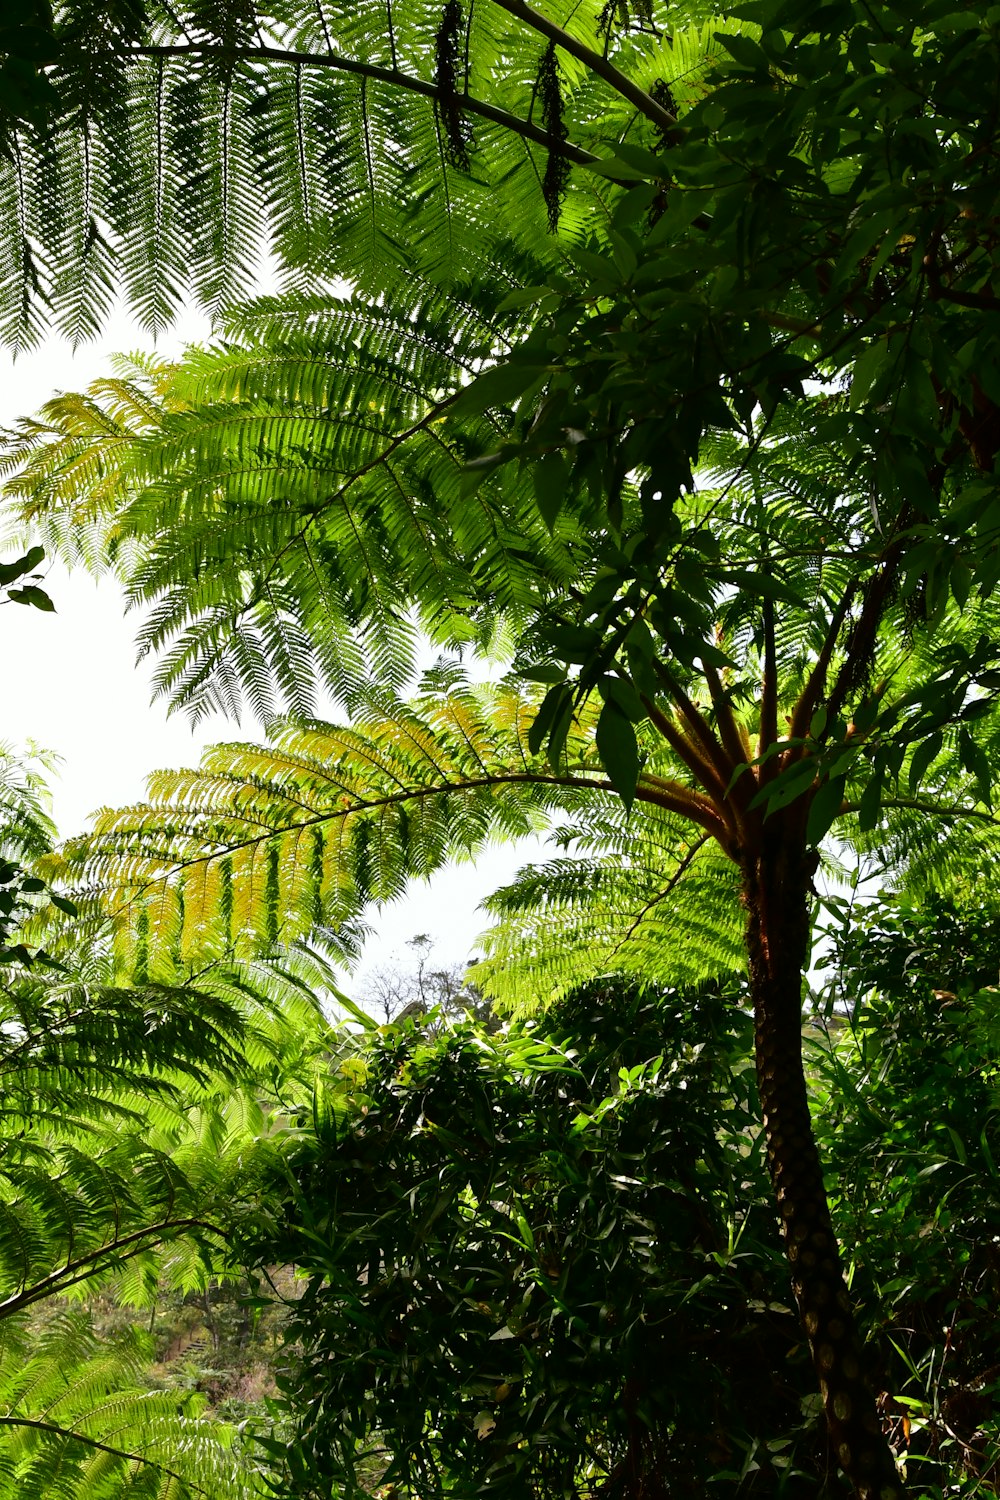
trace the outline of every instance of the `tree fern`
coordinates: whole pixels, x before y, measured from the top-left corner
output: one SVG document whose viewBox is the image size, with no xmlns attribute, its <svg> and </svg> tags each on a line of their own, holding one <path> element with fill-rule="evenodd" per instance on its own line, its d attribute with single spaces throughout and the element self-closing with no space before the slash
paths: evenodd
<svg viewBox="0 0 1000 1500">
<path fill-rule="evenodd" d="M 516 880 L 487 898 L 486 909 L 494 920 L 480 940 L 485 955 L 472 967 L 471 978 L 511 1012 L 529 1011 L 601 974 L 625 974 L 648 980 L 666 973 L 679 984 L 730 970 L 742 962 L 742 933 L 735 883 L 726 862 L 713 850 L 707 836 L 687 842 L 675 820 L 649 813 L 624 826 L 624 818 L 587 818 L 587 838 L 598 846 L 593 853 L 579 853 L 579 830 L 562 828 L 560 836 L 575 852 L 522 871 Z"/>
<path fill-rule="evenodd" d="M 307 711 L 313 682 L 323 680 L 363 714 L 353 731 L 294 721 L 276 730 L 271 748 L 219 747 L 198 772 L 155 777 L 148 807 L 103 816 L 96 835 L 68 851 L 74 878 L 97 882 L 134 974 L 172 952 L 188 963 L 254 953 L 313 930 L 349 934 L 368 900 L 393 900 L 407 879 L 502 832 L 519 831 L 575 796 L 526 744 L 530 702 L 431 686 L 412 714 L 388 688 L 401 686 L 412 664 L 410 603 L 445 644 L 504 635 L 526 663 L 549 649 L 546 633 L 569 597 L 597 593 L 610 543 L 586 552 L 585 526 L 541 527 L 534 501 L 517 484 L 463 494 L 460 461 L 505 428 L 503 411 L 437 434 L 439 409 L 505 328 L 485 307 L 486 287 L 466 295 L 425 293 L 394 314 L 361 297 L 263 301 L 232 323 L 238 342 L 191 354 L 177 367 L 151 365 L 50 405 L 47 424 L 24 424 L 10 445 L 11 491 L 49 540 L 69 555 L 114 556 L 136 597 L 153 604 L 142 640 L 152 650 L 174 638 L 160 680 L 181 701 L 239 706 L 244 693 L 265 717 L 280 700 Z M 686 862 L 693 839 L 676 818 L 700 817 L 690 714 L 669 730 L 671 690 L 694 694 L 693 709 L 727 730 L 745 765 L 760 753 L 760 679 L 771 671 L 789 721 L 809 692 L 831 628 L 871 565 L 850 450 L 831 442 L 802 444 L 802 415 L 775 418 L 755 453 L 735 434 L 705 440 L 699 482 L 676 508 L 682 536 L 695 539 L 699 575 L 683 560 L 662 586 L 662 600 L 726 662 L 706 686 L 683 664 L 643 741 L 644 771 L 690 789 L 649 819 L 654 793 L 641 782 L 639 821 L 620 826 L 604 806 L 573 826 L 583 850 L 591 816 L 610 844 L 600 863 L 603 900 L 587 904 L 583 865 L 553 867 L 547 964 L 567 983 L 588 964 L 637 967 L 666 960 L 665 942 L 701 971 L 728 958 L 739 921 L 710 842 Z M 990 681 L 993 607 L 987 600 L 946 614 L 931 639 L 902 599 L 885 622 L 869 681 L 882 672 L 877 729 L 784 773 L 829 783 L 826 826 L 862 806 L 866 787 L 906 787 L 917 750 L 882 761 L 885 730 L 909 722 L 915 748 L 937 714 L 943 752 L 986 742 L 964 703 L 970 679 Z M 493 973 L 512 991 L 528 931 L 510 926 L 519 896 L 509 892 Z M 571 779 L 600 777 L 592 706 L 584 710 L 567 764 Z M 760 596 L 729 581 L 758 576 L 769 569 L 781 606 L 770 648 L 762 634 Z M 685 940 L 685 901 L 699 936 L 709 939 L 703 960 Z M 323 481 L 333 472 L 357 501 L 331 503 Z M 955 804 L 975 821 L 976 790 L 966 777 Z M 843 672 L 843 640 L 825 666 L 831 681 Z M 738 843 L 738 835 L 702 818 L 697 829 Z M 806 744 L 813 729 L 800 707 L 793 734 Z M 595 942 L 589 959 L 572 951 L 584 929 Z M 522 888 L 522 907 L 542 889 L 533 876 Z M 689 896 L 671 882 L 681 860 Z M 836 398 L 814 402 L 817 418 Z M 459 709 L 471 727 L 461 739 Z"/>
<path fill-rule="evenodd" d="M 324 958 L 304 950 L 271 956 L 267 963 L 204 966 L 197 979 L 160 958 L 161 981 L 122 986 L 99 935 L 66 928 L 63 902 L 8 862 L 0 872 L 5 950 L 0 1019 L 0 1495 L 90 1500 L 131 1496 L 246 1497 L 259 1490 L 257 1468 L 225 1425 L 199 1411 L 198 1398 L 150 1387 L 147 1343 L 130 1335 L 97 1342 L 85 1315 L 68 1315 L 65 1302 L 103 1287 L 127 1304 L 149 1306 L 160 1287 L 203 1288 L 210 1276 L 228 1274 L 224 1244 L 235 1218 L 250 1211 L 267 1128 L 282 1111 L 307 1098 L 312 1078 L 337 1044 L 318 1014 L 316 995 L 332 978 Z M 48 832 L 37 780 L 11 759 L 6 766 L 6 854 L 36 855 Z"/>
<path fill-rule="evenodd" d="M 246 1141 L 226 1126 L 227 1099 L 245 1089 L 255 1097 L 268 1070 L 276 1070 L 284 1027 L 256 1027 L 243 1008 L 199 990 L 149 986 L 143 991 L 125 991 L 69 979 L 58 971 L 20 977 L 6 987 L 3 1007 L 6 1044 L 0 1057 L 3 1092 L 0 1125 L 4 1144 L 0 1170 L 0 1310 L 6 1315 L 56 1293 L 112 1274 L 133 1256 L 146 1256 L 182 1235 L 191 1235 L 195 1257 L 219 1241 L 213 1215 L 232 1197 Z"/>
<path fill-rule="evenodd" d="M 462 504 L 416 507 L 421 470 L 406 471 L 404 513 L 425 525 L 398 555 L 388 548 L 392 463 L 383 449 L 369 525 L 333 534 L 354 557 L 324 560 L 322 587 L 300 573 L 228 651 L 202 657 L 182 638 L 180 682 L 266 706 L 269 685 L 285 693 L 308 657 L 333 681 L 317 626 L 293 600 L 331 596 L 330 622 L 392 645 L 385 612 L 419 598 L 443 642 L 507 631 L 521 677 L 548 685 L 526 746 L 559 768 L 594 723 L 592 747 L 625 805 L 646 803 L 710 836 L 739 881 L 767 1146 L 794 1290 L 822 1392 L 832 1450 L 862 1500 L 901 1495 L 852 1325 L 809 1115 L 801 1059 L 800 996 L 809 943 L 809 886 L 823 835 L 855 816 L 862 839 L 893 814 L 904 854 L 921 781 L 956 789 L 937 826 L 990 819 L 989 695 L 997 674 L 995 471 L 1000 435 L 995 389 L 996 246 L 988 142 L 997 99 L 998 38 L 987 16 L 953 22 L 932 6 L 876 18 L 869 7 L 753 6 L 764 29 L 720 36 L 726 59 L 688 90 L 680 117 L 666 76 L 645 81 L 647 63 L 683 58 L 661 41 L 659 13 L 533 10 L 521 0 L 494 0 L 487 35 L 473 21 L 466 68 L 455 6 L 338 14 L 333 52 L 289 56 L 300 15 L 275 17 L 266 39 L 245 7 L 153 23 L 114 10 L 98 41 L 86 15 L 74 34 L 90 76 L 101 61 L 91 113 L 121 149 L 124 53 L 143 78 L 162 56 L 164 87 L 208 172 L 184 188 L 215 215 L 187 231 L 195 280 L 210 303 L 231 295 L 242 257 L 228 210 L 246 180 L 238 119 L 249 70 L 265 62 L 322 71 L 333 121 L 341 108 L 360 125 L 340 196 L 330 195 L 327 275 L 336 273 L 335 238 L 359 287 L 392 300 L 401 246 L 444 282 L 457 246 L 477 268 L 496 261 L 495 215 L 517 243 L 536 236 L 544 281 L 521 289 L 522 338 L 474 351 L 476 378 L 451 384 L 447 438 L 470 464 Z M 137 906 L 135 952 L 145 923 L 161 948 L 195 933 L 179 873 L 186 864 L 210 921 L 209 952 L 225 953 L 243 879 L 260 914 L 253 936 L 267 944 L 303 922 L 302 831 L 323 809 L 248 761 L 236 805 L 228 766 L 171 787 L 167 807 L 139 816 L 135 851 L 104 845 L 108 886 Z M 163 612 L 152 628 L 182 634 L 203 617 L 215 639 L 252 609 L 289 537 L 276 531 L 278 504 L 260 529 L 212 509 L 219 536 L 190 572 L 142 545 L 155 529 L 123 516 L 146 478 L 130 459 L 115 519 L 139 551 L 134 575 Z M 15 253 L 32 255 L 49 231 L 51 135 L 24 139 L 11 176 Z M 430 756 L 418 764 L 426 807 L 442 799 L 438 833 L 421 824 L 418 868 L 447 849 L 455 808 L 475 808 Z M 116 222 L 126 277 L 138 275 L 151 194 L 126 149 L 115 180 L 135 196 L 130 223 Z M 351 889 L 390 892 L 400 864 L 371 843 L 370 806 L 346 864 Z M 448 198 L 454 162 L 477 164 L 468 121 L 502 129 L 474 201 Z M 352 485 L 366 474 L 364 416 L 345 404 L 334 423 Z M 485 567 L 451 537 L 483 493 L 492 508 Z M 204 556 L 230 560 L 238 586 L 199 594 Z M 431 434 L 436 396 L 392 429 L 391 443 Z M 279 422 L 271 411 L 245 428 L 271 458 Z M 304 218 L 309 171 L 288 162 L 297 186 L 285 223 Z M 308 425 L 293 410 L 282 469 Z M 465 597 L 436 576 L 446 561 L 470 587 Z M 456 844 L 489 825 L 462 812 Z M 190 76 L 213 113 L 180 97 Z M 605 149 L 586 177 L 575 171 L 593 146 Z M 178 448 L 169 463 L 198 492 Z M 413 778 L 380 800 L 414 798 Z M 429 255 L 418 224 L 424 210 L 434 237 Z M 138 886 L 156 893 L 159 911 L 136 900 Z M 161 524 L 187 520 L 167 499 Z M 43 295 L 52 275 L 44 257 L 36 261 Z M 539 789 L 562 771 L 529 770 Z M 807 397 L 802 383 L 819 379 L 827 395 Z M 56 144 L 74 150 L 74 122 Z M 542 238 L 543 215 L 563 236 Z"/>
<path fill-rule="evenodd" d="M 608 788 L 589 737 L 581 732 L 566 768 L 554 774 L 528 748 L 526 737 L 533 706 L 514 691 L 470 686 L 450 674 L 429 680 L 423 697 L 412 705 L 378 692 L 351 728 L 306 722 L 276 725 L 271 746 L 225 745 L 208 752 L 199 771 L 161 773 L 150 782 L 151 801 L 132 810 L 108 813 L 97 836 L 67 846 L 60 865 L 66 877 L 93 882 L 127 952 L 144 955 L 149 971 L 176 952 L 188 964 L 251 955 L 317 930 L 335 942 L 343 924 L 356 921 L 370 900 L 387 901 L 399 894 L 410 876 L 429 874 L 451 855 L 470 855 L 491 838 L 521 834 L 544 823 L 547 808 L 573 802 L 586 787 Z"/>
<path fill-rule="evenodd" d="M 69 1316 L 57 1308 L 102 1286 L 130 1305 L 149 1306 L 164 1285 L 189 1291 L 203 1287 L 210 1275 L 227 1274 L 225 1243 L 234 1218 L 251 1211 L 266 1125 L 282 1110 L 305 1101 L 316 1067 L 328 1067 L 332 1039 L 317 1015 L 312 987 L 328 974 L 318 956 L 204 972 L 200 987 L 149 984 L 128 990 L 109 986 L 99 957 L 83 961 L 91 976 L 71 973 L 72 944 L 64 943 L 57 962 L 9 968 L 0 1008 L 4 1040 L 0 1068 L 0 1494 L 91 1500 L 96 1496 L 244 1497 L 258 1490 L 257 1468 L 225 1425 L 199 1414 L 197 1399 L 150 1389 L 147 1346 L 133 1337 L 97 1343 L 85 1315 Z"/>
</svg>

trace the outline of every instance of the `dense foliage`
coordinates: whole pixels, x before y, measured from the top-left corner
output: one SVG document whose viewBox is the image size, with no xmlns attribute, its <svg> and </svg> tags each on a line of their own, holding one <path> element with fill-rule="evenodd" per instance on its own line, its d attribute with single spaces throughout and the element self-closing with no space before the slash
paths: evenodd
<svg viewBox="0 0 1000 1500">
<path fill-rule="evenodd" d="M 295 1260 L 309 1278 L 290 1325 L 292 1360 L 281 1377 L 284 1411 L 300 1425 L 294 1445 L 280 1451 L 287 1494 L 302 1497 L 363 1494 L 390 1484 L 400 1494 L 477 1496 L 495 1485 L 526 1496 L 719 1494 L 814 1496 L 830 1484 L 806 1356 L 790 1306 L 768 1191 L 753 1073 L 747 1067 L 746 987 L 734 982 L 660 994 L 610 982 L 579 990 L 545 1018 L 499 1038 L 462 1024 L 434 1034 L 414 1023 L 382 1030 L 321 1093 L 320 1113 L 297 1132 L 253 1248 L 260 1258 Z M 853 1007 L 809 1034 L 815 1120 L 835 1183 L 834 1219 L 864 1305 L 875 1310 L 875 1380 L 896 1447 L 922 1493 L 996 1493 L 1000 1459 L 997 1119 L 1000 1036 L 982 979 L 995 976 L 997 911 L 981 902 L 868 913 L 841 928 L 840 976 Z"/>
<path fill-rule="evenodd" d="M 302 1350 L 283 1386 L 302 1427 L 286 1458 L 289 1494 L 326 1497 L 395 1483 L 406 1494 L 469 1496 L 499 1485 L 507 1495 L 562 1497 L 580 1492 L 650 1496 L 692 1492 L 750 1447 L 747 1432 L 781 1433 L 795 1418 L 807 1371 L 800 1356 L 790 1387 L 772 1377 L 798 1342 L 791 1310 L 767 1299 L 781 1276 L 780 1247 L 769 1210 L 747 1033 L 750 1024 L 735 983 L 690 994 L 644 995 L 618 981 L 582 990 L 535 1026 L 496 1038 L 463 1023 L 432 1037 L 413 1023 L 384 1031 L 325 1095 L 320 1119 L 306 1123 L 288 1158 L 288 1186 L 255 1250 L 266 1261 L 295 1261 L 309 1277 L 288 1332 Z"/>
<path fill-rule="evenodd" d="M 840 931 L 840 987 L 852 1006 L 851 1020 L 817 1071 L 817 1130 L 835 1187 L 837 1223 L 854 1261 L 854 1287 L 881 1330 L 899 1446 L 921 1460 L 911 1465 L 913 1479 L 944 1484 L 961 1471 L 994 1491 L 1000 1482 L 1000 1367 L 997 1360 L 1000 1281 L 1000 1018 L 996 1003 L 1000 941 L 997 907 L 989 896 L 961 891 L 919 907 L 907 902 L 876 906 Z"/>
<path fill-rule="evenodd" d="M 176 968 L 171 981 L 125 982 L 104 944 L 74 932 L 75 908 L 28 871 L 52 837 L 38 768 L 5 753 L 0 770 L 0 1495 L 15 1500 L 123 1500 L 127 1497 L 246 1497 L 260 1489 L 261 1464 L 240 1440 L 233 1421 L 215 1420 L 199 1392 L 153 1374 L 154 1340 L 140 1324 L 158 1299 L 205 1289 L 213 1276 L 227 1275 L 223 1251 L 232 1217 L 256 1190 L 260 1134 L 283 1100 L 308 1087 L 310 1059 L 329 1044 L 300 961 L 206 967 L 198 977 Z M 92 1298 L 99 1289 L 118 1315 L 95 1320 Z M 326 971 L 316 962 L 307 975 L 314 987 Z M 39 562 L 29 558 L 16 575 L 21 577 Z"/>
</svg>

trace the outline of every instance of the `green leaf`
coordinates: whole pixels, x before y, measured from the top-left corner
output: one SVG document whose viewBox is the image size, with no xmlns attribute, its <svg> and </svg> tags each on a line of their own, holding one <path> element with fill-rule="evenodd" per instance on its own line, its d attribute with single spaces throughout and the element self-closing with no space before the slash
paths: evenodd
<svg viewBox="0 0 1000 1500">
<path fill-rule="evenodd" d="M 861 831 L 870 831 L 877 825 L 881 810 L 883 788 L 881 776 L 874 773 L 865 787 L 861 797 L 858 812 L 858 820 Z"/>
<path fill-rule="evenodd" d="M 587 170 L 620 183 L 629 184 L 648 181 L 650 174 L 634 167 L 616 155 L 585 163 Z"/>
<path fill-rule="evenodd" d="M 547 370 L 548 365 L 509 362 L 494 367 L 477 376 L 471 384 L 463 389 L 451 408 L 451 415 L 458 417 L 478 416 L 492 408 L 511 406 L 530 389 Z"/>
<path fill-rule="evenodd" d="M 13 601 L 22 605 L 31 606 L 46 612 L 55 612 L 55 606 L 45 591 L 34 585 L 28 585 L 21 588 L 9 590 L 8 597 Z"/>
<path fill-rule="evenodd" d="M 633 802 L 641 764 L 635 730 L 631 721 L 614 700 L 608 699 L 602 709 L 596 731 L 596 742 L 599 755 L 613 786 L 628 808 Z"/>
<path fill-rule="evenodd" d="M 616 160 L 625 162 L 652 179 L 668 179 L 670 175 L 670 167 L 669 160 L 659 156 L 643 147 L 627 141 L 622 141 L 616 144 Z"/>
<path fill-rule="evenodd" d="M 732 585 L 754 597 L 769 599 L 775 602 L 792 604 L 804 608 L 806 602 L 800 593 L 769 571 L 740 568 L 731 568 L 719 571 L 720 582 Z"/>
<path fill-rule="evenodd" d="M 511 292 L 497 304 L 496 309 L 498 313 L 517 310 L 527 307 L 537 307 L 543 298 L 559 295 L 552 288 L 544 284 L 540 284 L 518 288 Z"/>
<path fill-rule="evenodd" d="M 863 407 L 873 387 L 877 389 L 876 382 L 893 357 L 886 341 L 880 340 L 867 347 L 854 364 L 851 380 L 850 395 L 850 405 L 852 410 L 858 410 Z"/>
<path fill-rule="evenodd" d="M 817 766 L 816 759 L 809 757 L 794 763 L 781 772 L 773 781 L 765 783 L 758 791 L 750 802 L 750 807 L 766 806 L 766 817 L 785 806 L 802 794 L 815 778 Z"/>
<path fill-rule="evenodd" d="M 543 662 L 519 670 L 518 676 L 526 680 L 551 684 L 565 681 L 566 669 L 561 664 L 554 662 Z"/>
<path fill-rule="evenodd" d="M 539 511 L 549 530 L 553 530 L 566 493 L 570 470 L 562 452 L 554 451 L 544 455 L 532 465 L 532 477 L 535 496 Z"/>
<path fill-rule="evenodd" d="M 957 559 L 951 568 L 951 585 L 953 596 L 959 608 L 964 609 L 967 603 L 974 578 L 973 571 L 964 559 Z"/>
<path fill-rule="evenodd" d="M 9 584 L 26 573 L 34 571 L 43 560 L 45 555 L 44 548 L 40 546 L 32 548 L 22 557 L 10 563 L 0 564 L 0 586 Z"/>
<path fill-rule="evenodd" d="M 992 772 L 989 759 L 982 747 L 977 744 L 967 728 L 962 727 L 959 732 L 958 742 L 959 756 L 962 764 L 976 780 L 980 800 L 990 807 L 992 806 Z"/>
<path fill-rule="evenodd" d="M 635 686 L 628 679 L 618 676 L 603 676 L 598 683 L 599 691 L 606 702 L 614 702 L 632 722 L 638 723 L 646 719 L 646 712 Z"/>
<path fill-rule="evenodd" d="M 544 744 L 549 743 L 551 757 L 557 759 L 565 740 L 566 730 L 573 708 L 573 690 L 568 682 L 562 681 L 553 685 L 546 695 L 528 732 L 528 745 L 532 754 L 539 754 Z"/>
<path fill-rule="evenodd" d="M 908 780 L 909 792 L 911 796 L 915 795 L 927 771 L 940 752 L 943 744 L 943 736 L 941 732 L 935 732 L 919 743 L 913 753 L 909 769 Z"/>
<path fill-rule="evenodd" d="M 749 36 L 741 34 L 727 34 L 720 31 L 715 34 L 715 39 L 731 56 L 739 65 L 754 72 L 769 71 L 769 61 L 758 45 Z"/>
<path fill-rule="evenodd" d="M 815 847 L 819 845 L 839 814 L 844 798 L 846 777 L 841 776 L 826 779 L 821 783 L 814 796 L 809 812 L 806 837 L 808 845 Z"/>
<path fill-rule="evenodd" d="M 0 32 L 0 51 L 16 56 L 37 66 L 55 61 L 59 51 L 58 44 L 51 32 L 41 27 L 30 25 L 3 26 Z"/>
<path fill-rule="evenodd" d="M 572 259 L 585 273 L 592 284 L 596 285 L 599 290 L 610 291 L 616 290 L 626 278 L 612 259 L 579 246 L 571 246 L 569 252 Z"/>
</svg>

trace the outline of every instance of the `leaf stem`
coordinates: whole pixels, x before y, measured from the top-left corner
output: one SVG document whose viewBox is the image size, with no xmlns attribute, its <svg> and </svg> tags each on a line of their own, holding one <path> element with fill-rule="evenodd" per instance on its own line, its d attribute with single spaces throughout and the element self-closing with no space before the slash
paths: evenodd
<svg viewBox="0 0 1000 1500">
<path fill-rule="evenodd" d="M 497 5 L 523 22 L 584 64 L 591 72 L 598 76 L 649 119 L 662 131 L 670 131 L 677 126 L 676 116 L 628 78 L 602 54 L 591 48 L 533 9 L 523 0 L 493 0 Z"/>
<path fill-rule="evenodd" d="M 203 1495 L 209 1495 L 208 1491 L 187 1476 L 172 1468 L 160 1460 L 113 1446 L 69 1428 L 45 1420 L 16 1416 L 0 1416 L 0 1427 L 21 1427 L 48 1433 L 77 1441 L 95 1450 L 136 1463 L 152 1467 L 180 1483 L 186 1489 L 192 1489 Z"/>
<path fill-rule="evenodd" d="M 139 46 L 128 49 L 128 56 L 158 58 L 181 56 L 216 57 L 227 60 L 238 58 L 249 60 L 265 59 L 302 67 L 317 67 L 351 74 L 416 93 L 435 101 L 439 99 L 440 91 L 436 85 L 393 68 L 386 68 L 342 56 L 327 56 L 266 46 L 225 48 L 208 44 L 162 44 Z M 488 120 L 578 165 L 589 165 L 599 160 L 597 156 L 509 112 L 479 100 L 466 92 L 456 96 L 455 102 L 458 107 Z M 643 91 L 633 89 L 645 98 Z"/>
</svg>

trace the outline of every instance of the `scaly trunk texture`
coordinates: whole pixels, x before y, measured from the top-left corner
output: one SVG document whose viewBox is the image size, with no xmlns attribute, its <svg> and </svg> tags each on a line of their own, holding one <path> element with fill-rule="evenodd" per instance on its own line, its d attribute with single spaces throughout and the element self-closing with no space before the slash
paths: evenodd
<svg viewBox="0 0 1000 1500">
<path fill-rule="evenodd" d="M 809 1343 L 826 1414 L 831 1451 L 860 1500 L 902 1500 L 906 1493 L 881 1426 L 873 1393 L 865 1374 L 865 1356 L 841 1267 L 809 1112 L 802 1059 L 801 986 L 809 949 L 808 894 L 812 870 L 806 863 L 802 839 L 781 835 L 776 827 L 755 859 L 743 866 L 743 897 L 746 907 L 751 992 L 754 1003 L 756 1066 L 769 1164 L 799 1316 Z"/>
</svg>

